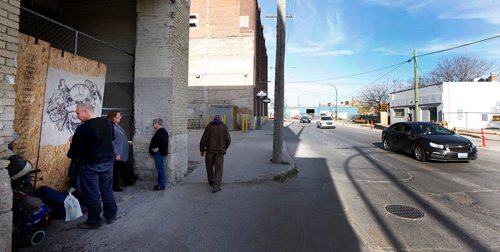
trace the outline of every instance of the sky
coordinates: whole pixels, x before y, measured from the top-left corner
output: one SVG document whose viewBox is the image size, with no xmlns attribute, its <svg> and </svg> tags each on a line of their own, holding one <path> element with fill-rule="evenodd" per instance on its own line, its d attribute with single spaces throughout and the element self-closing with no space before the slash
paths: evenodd
<svg viewBox="0 0 500 252">
<path fill-rule="evenodd" d="M 413 78 L 414 74 L 413 62 L 402 63 L 413 57 L 414 48 L 419 55 L 495 36 L 500 34 L 500 0 L 315 0 L 286 0 L 287 16 L 293 16 L 287 19 L 286 28 L 285 90 L 285 106 L 316 106 L 320 103 L 335 103 L 335 85 L 337 92 L 337 104 L 356 97 L 363 88 L 382 83 L 397 80 L 405 82 Z M 477 57 L 500 64 L 500 37 L 488 41 L 445 52 L 417 58 L 419 74 L 424 74 L 433 70 L 439 61 L 445 57 L 450 58 L 460 55 Z M 265 17 L 277 14 L 277 0 L 258 0 L 261 12 L 269 64 L 269 97 L 274 101 L 274 91 L 276 44 L 276 18 Z M 367 74 L 356 75 L 381 68 L 385 69 Z M 499 67 L 491 71 L 499 72 Z M 352 77 L 344 76 L 357 75 Z"/>
</svg>

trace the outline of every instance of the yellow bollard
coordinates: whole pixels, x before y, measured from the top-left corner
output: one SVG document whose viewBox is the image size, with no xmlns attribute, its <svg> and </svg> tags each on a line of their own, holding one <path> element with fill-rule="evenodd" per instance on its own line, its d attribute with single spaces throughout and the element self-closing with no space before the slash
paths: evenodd
<svg viewBox="0 0 500 252">
<path fill-rule="evenodd" d="M 244 132 L 247 132 L 248 130 L 248 114 L 244 114 L 243 116 L 244 118 L 244 128 L 245 128 Z"/>
<path fill-rule="evenodd" d="M 226 123 L 226 115 L 223 115 L 223 121 L 225 125 Z"/>
<path fill-rule="evenodd" d="M 210 114 L 208 114 L 206 119 L 205 126 L 206 127 L 210 122 Z"/>
</svg>

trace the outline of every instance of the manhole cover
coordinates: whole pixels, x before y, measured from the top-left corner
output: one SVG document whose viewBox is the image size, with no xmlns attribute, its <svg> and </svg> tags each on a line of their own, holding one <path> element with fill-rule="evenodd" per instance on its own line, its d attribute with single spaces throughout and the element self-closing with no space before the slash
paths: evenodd
<svg viewBox="0 0 500 252">
<path fill-rule="evenodd" d="M 413 207 L 402 205 L 387 205 L 385 208 L 388 212 L 394 215 L 405 218 L 416 219 L 424 217 L 424 213 L 418 209 Z"/>
</svg>

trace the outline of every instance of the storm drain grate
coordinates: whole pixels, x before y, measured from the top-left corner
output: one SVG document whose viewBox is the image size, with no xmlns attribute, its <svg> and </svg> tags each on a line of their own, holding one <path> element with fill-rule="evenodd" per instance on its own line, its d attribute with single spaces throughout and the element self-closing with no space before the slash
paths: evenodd
<svg viewBox="0 0 500 252">
<path fill-rule="evenodd" d="M 415 219 L 422 218 L 425 214 L 420 210 L 416 208 L 408 206 L 402 205 L 387 205 L 385 208 L 388 212 L 394 215 L 405 218 Z"/>
</svg>

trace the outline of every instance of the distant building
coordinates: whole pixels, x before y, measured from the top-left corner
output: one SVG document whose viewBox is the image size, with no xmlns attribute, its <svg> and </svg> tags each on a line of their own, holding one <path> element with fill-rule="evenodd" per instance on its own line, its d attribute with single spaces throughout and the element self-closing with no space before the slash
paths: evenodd
<svg viewBox="0 0 500 252">
<path fill-rule="evenodd" d="M 500 86 L 500 82 L 446 82 L 419 88 L 419 121 L 447 122 L 450 128 L 454 127 L 464 129 L 476 129 L 492 127 L 500 127 Z M 414 89 L 407 90 L 396 92 L 390 94 L 390 113 L 391 123 L 410 120 L 415 120 L 414 106 Z M 489 79 L 494 80 L 491 76 Z"/>
<path fill-rule="evenodd" d="M 224 114 L 228 116 L 228 124 L 229 128 L 237 127 L 240 114 L 249 114 L 252 119 L 259 114 L 267 117 L 267 104 L 260 101 L 256 95 L 259 91 L 267 92 L 267 53 L 260 16 L 260 9 L 256 0 L 213 0 L 209 1 L 201 0 L 192 0 L 190 12 L 189 72 L 188 119 L 190 128 L 197 128 L 208 121 L 214 113 Z"/>
<path fill-rule="evenodd" d="M 285 110 L 285 118 L 293 118 L 299 116 L 303 114 L 308 114 L 314 118 L 318 118 L 322 114 L 327 114 L 335 117 L 335 106 L 319 106 L 315 107 L 312 107 L 287 107 Z M 337 106 L 337 114 L 339 119 L 348 119 L 352 115 L 358 114 L 358 108 L 354 107 L 342 106 Z"/>
</svg>

